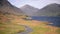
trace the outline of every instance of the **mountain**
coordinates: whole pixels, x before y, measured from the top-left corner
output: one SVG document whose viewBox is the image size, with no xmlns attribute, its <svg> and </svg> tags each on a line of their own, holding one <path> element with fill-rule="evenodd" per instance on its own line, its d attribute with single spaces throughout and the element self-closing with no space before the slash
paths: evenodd
<svg viewBox="0 0 60 34">
<path fill-rule="evenodd" d="M 41 9 L 37 12 L 36 11 L 35 16 L 60 16 L 60 4 L 55 3 L 51 3 L 53 4 L 50 4 Z"/>
<path fill-rule="evenodd" d="M 34 12 L 35 13 L 40 9 L 36 8 L 35 8 L 29 5 L 25 5 L 20 8 L 26 15 L 30 16 L 34 16 Z"/>
<path fill-rule="evenodd" d="M 19 15 L 23 14 L 22 10 L 21 10 L 18 8 L 12 5 L 7 1 L 9 0 L 0 0 L 0 12 L 6 13 L 4 12 L 9 13 Z"/>
</svg>

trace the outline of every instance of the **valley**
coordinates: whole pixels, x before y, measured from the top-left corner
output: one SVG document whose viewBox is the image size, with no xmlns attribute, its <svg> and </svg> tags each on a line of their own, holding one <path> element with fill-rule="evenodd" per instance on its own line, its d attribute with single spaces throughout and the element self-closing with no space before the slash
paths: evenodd
<svg viewBox="0 0 60 34">
<path fill-rule="evenodd" d="M 53 4 L 50 4 L 47 6 L 41 9 L 38 9 L 33 7 L 29 5 L 26 5 L 20 8 L 18 8 L 12 5 L 9 1 L 6 0 L 0 0 L 0 34 L 60 34 L 60 17 L 59 16 L 60 16 L 60 7 L 59 7 L 60 5 L 59 4 L 53 3 Z M 37 18 L 31 16 L 38 16 Z M 53 17 L 53 18 L 49 18 L 49 17 Z M 54 26 L 52 26 L 54 22 Z M 56 26 L 55 25 L 58 25 L 59 27 Z M 55 8 L 57 9 L 55 10 Z M 41 16 L 43 16 L 42 18 Z M 45 18 L 44 16 L 46 16 Z M 57 15 L 58 17 L 56 17 Z M 51 23 L 52 25 L 50 25 Z M 52 21 L 52 22 L 49 21 Z M 53 7 L 53 8 L 52 7 Z M 52 8 L 52 9 L 51 8 Z M 40 16 L 40 17 L 39 16 Z M 48 16 L 48 17 L 47 17 Z M 40 17 L 41 17 L 41 18 Z M 56 17 L 56 18 L 55 18 Z M 59 18 L 58 17 L 59 17 Z"/>
</svg>

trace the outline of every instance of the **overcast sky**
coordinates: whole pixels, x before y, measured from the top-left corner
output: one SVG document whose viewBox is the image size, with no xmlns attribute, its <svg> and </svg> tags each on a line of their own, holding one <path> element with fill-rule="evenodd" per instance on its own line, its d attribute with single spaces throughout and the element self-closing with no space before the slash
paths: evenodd
<svg viewBox="0 0 60 34">
<path fill-rule="evenodd" d="M 33 6 L 33 7 L 41 9 L 42 8 L 47 5 L 51 3 L 59 3 L 60 5 L 60 0 L 7 0 L 12 3 L 11 4 L 19 8 L 22 6 L 24 6 L 26 4 Z"/>
</svg>

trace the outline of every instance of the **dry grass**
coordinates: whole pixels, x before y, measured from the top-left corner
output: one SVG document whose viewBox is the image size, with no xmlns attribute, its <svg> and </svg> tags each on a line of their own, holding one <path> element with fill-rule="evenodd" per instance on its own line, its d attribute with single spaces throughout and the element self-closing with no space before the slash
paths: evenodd
<svg viewBox="0 0 60 34">
<path fill-rule="evenodd" d="M 15 23 L 11 22 L 12 18 L 13 20 L 13 15 L 12 17 L 8 17 L 9 15 L 6 16 L 6 15 L 1 14 L 0 17 L 0 34 L 17 34 L 19 32 L 23 32 L 25 30 L 24 26 L 21 26 Z"/>
<path fill-rule="evenodd" d="M 48 24 L 48 22 L 44 22 L 44 21 L 36 21 L 36 20 L 25 20 L 21 18 L 25 18 L 27 16 L 5 15 L 5 17 L 1 17 L 2 18 L 2 23 L 5 23 L 7 20 L 10 20 L 10 23 L 8 23 L 9 24 L 3 25 L 4 27 L 1 26 L 1 23 L 0 26 L 1 28 L 0 28 L 0 31 L 4 31 L 4 33 L 2 32 L 2 33 L 0 32 L 1 34 L 3 33 L 3 34 L 5 33 L 8 34 L 8 32 L 7 31 L 10 31 L 10 34 L 11 32 L 13 33 L 14 31 L 15 33 L 25 28 L 24 28 L 18 25 L 25 25 L 31 27 L 33 29 L 33 32 L 30 33 L 29 34 L 59 34 L 60 32 L 59 30 L 60 30 L 60 28 L 57 27 L 54 27 L 54 26 L 49 26 L 49 25 L 47 25 Z M 12 29 L 9 29 L 9 28 L 12 28 Z M 5 30 L 4 28 L 6 28 Z M 7 18 L 9 18 L 7 19 Z M 10 23 L 12 23 L 10 24 Z M 6 31 L 6 30 L 8 30 Z M 16 25 L 17 24 L 17 25 Z M 7 27 L 8 27 L 8 28 Z M 11 31 L 10 31 L 11 30 Z"/>
<path fill-rule="evenodd" d="M 33 30 L 34 31 L 29 34 L 58 34 L 60 33 L 56 32 L 59 28 L 60 30 L 60 28 L 52 26 L 46 25 L 50 23 L 42 21 L 30 20 L 25 20 L 21 18 L 19 19 L 20 18 L 15 18 L 15 19 L 11 21 L 14 23 L 16 23 L 21 25 L 25 25 L 31 27 Z"/>
</svg>

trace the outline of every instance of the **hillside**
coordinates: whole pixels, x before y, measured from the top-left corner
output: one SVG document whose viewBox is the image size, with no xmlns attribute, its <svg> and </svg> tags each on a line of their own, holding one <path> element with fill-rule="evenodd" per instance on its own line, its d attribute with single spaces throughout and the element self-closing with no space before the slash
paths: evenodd
<svg viewBox="0 0 60 34">
<path fill-rule="evenodd" d="M 23 14 L 23 12 L 18 8 L 9 3 L 7 0 L 0 0 L 0 11 L 3 12 L 7 12 L 12 14 L 19 15 Z"/>
<path fill-rule="evenodd" d="M 35 13 L 40 9 L 36 8 L 35 8 L 29 5 L 25 5 L 20 8 L 26 15 L 30 16 L 34 16 L 34 12 Z"/>
<path fill-rule="evenodd" d="M 37 12 L 36 11 L 35 16 L 60 16 L 60 4 L 55 3 L 51 3 L 53 4 L 50 4 L 41 9 Z"/>
</svg>

